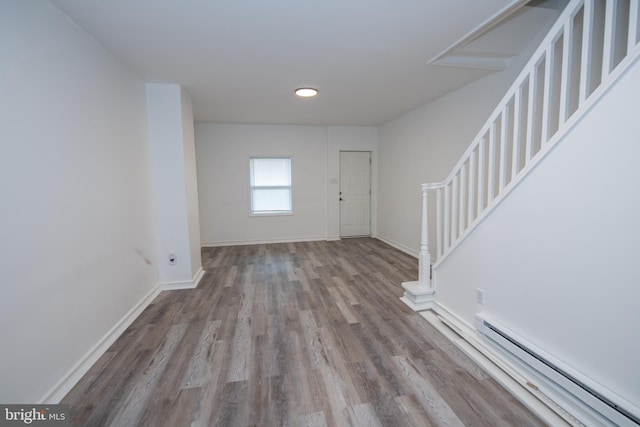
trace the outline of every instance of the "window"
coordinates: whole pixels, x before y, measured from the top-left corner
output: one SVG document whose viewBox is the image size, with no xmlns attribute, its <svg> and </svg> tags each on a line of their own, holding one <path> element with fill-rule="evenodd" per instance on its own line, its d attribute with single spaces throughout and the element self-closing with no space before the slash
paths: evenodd
<svg viewBox="0 0 640 427">
<path fill-rule="evenodd" d="M 251 202 L 251 214 L 283 214 L 292 213 L 291 158 L 287 157 L 269 158 L 250 158 L 250 180 Z"/>
</svg>

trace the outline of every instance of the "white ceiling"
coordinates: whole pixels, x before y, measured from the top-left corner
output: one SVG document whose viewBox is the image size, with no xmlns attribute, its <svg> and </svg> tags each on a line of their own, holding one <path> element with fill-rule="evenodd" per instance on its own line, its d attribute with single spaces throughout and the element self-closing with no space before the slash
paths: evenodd
<svg viewBox="0 0 640 427">
<path fill-rule="evenodd" d="M 428 61 L 508 6 L 516 0 L 140 0 L 51 0 L 58 7 L 146 81 L 182 84 L 193 98 L 195 121 L 202 122 L 359 125 L 379 125 L 488 74 L 486 70 L 430 66 Z M 294 88 L 311 85 L 320 91 L 314 99 L 298 99 L 293 94 Z"/>
</svg>

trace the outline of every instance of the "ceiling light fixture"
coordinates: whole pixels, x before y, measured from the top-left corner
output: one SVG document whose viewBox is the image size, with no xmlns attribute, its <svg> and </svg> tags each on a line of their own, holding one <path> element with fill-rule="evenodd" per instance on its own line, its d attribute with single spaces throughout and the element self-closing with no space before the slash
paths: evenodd
<svg viewBox="0 0 640 427">
<path fill-rule="evenodd" d="M 313 88 L 305 87 L 303 88 L 299 88 L 295 90 L 295 94 L 300 97 L 313 97 L 317 95 L 318 94 L 318 90 Z"/>
</svg>

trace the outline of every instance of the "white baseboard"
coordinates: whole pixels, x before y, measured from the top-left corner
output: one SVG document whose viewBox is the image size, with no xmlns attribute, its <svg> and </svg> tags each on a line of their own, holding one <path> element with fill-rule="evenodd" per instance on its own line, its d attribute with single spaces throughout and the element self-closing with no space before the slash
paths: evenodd
<svg viewBox="0 0 640 427">
<path fill-rule="evenodd" d="M 375 238 L 403 252 L 416 258 L 418 258 L 418 252 L 410 248 L 384 236 L 376 235 Z"/>
<path fill-rule="evenodd" d="M 327 236 L 310 236 L 312 237 L 290 238 L 279 238 L 260 240 L 241 240 L 210 242 L 205 242 L 200 245 L 203 247 L 213 247 L 236 246 L 263 244 L 293 243 L 301 242 L 320 241 L 324 241 L 328 240 Z"/>
<path fill-rule="evenodd" d="M 164 282 L 160 282 L 160 288 L 162 291 L 179 290 L 191 289 L 195 289 L 205 273 L 204 269 L 201 266 L 199 270 L 196 274 L 192 280 L 180 281 Z"/>
<path fill-rule="evenodd" d="M 187 281 L 180 281 L 166 282 L 162 282 L 159 284 L 161 291 L 184 290 L 191 289 L 195 289 L 194 283 L 191 279 Z"/>
<path fill-rule="evenodd" d="M 39 404 L 49 403 L 54 404 L 58 404 L 117 339 L 134 321 L 155 298 L 161 291 L 160 286 L 157 285 L 139 302 L 113 327 L 70 369 L 56 385 L 37 402 Z"/>
<path fill-rule="evenodd" d="M 562 426 L 581 425 L 574 417 L 534 386 L 535 382 L 530 380 L 525 372 L 507 361 L 488 347 L 484 343 L 473 327 L 445 307 L 436 302 L 434 310 L 422 312 L 420 314 L 483 369 L 518 400 L 546 423 L 558 427 Z"/>
<path fill-rule="evenodd" d="M 199 284 L 206 271 L 202 268 L 202 265 L 196 274 L 193 279 L 194 288 L 198 288 L 197 287 Z"/>
</svg>

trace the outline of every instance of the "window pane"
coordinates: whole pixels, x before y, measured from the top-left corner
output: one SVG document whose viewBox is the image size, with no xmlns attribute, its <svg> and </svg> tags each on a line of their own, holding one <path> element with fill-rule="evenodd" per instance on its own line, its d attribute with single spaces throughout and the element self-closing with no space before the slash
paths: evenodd
<svg viewBox="0 0 640 427">
<path fill-rule="evenodd" d="M 281 188 L 279 189 L 253 189 L 252 194 L 252 211 L 255 212 L 282 211 L 292 211 L 291 200 L 291 188 Z"/>
<path fill-rule="evenodd" d="M 289 158 L 251 158 L 252 168 L 252 186 L 290 186 L 291 184 L 290 164 L 291 162 Z"/>
<path fill-rule="evenodd" d="M 251 213 L 257 213 L 280 212 L 292 212 L 291 169 L 291 159 L 286 157 L 284 158 L 250 158 L 251 207 Z"/>
</svg>

